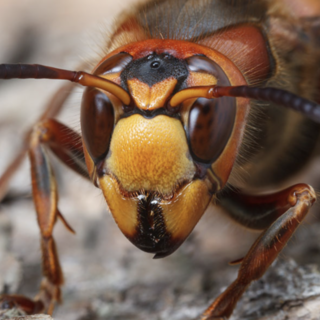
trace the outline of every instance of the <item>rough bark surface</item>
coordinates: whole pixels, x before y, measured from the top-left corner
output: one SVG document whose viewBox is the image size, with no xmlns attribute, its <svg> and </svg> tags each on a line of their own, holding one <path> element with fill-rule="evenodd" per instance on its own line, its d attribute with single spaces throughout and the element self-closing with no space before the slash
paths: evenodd
<svg viewBox="0 0 320 320">
<path fill-rule="evenodd" d="M 119 231 L 107 209 L 100 191 L 52 159 L 59 186 L 59 208 L 78 234 L 72 236 L 59 222 L 54 230 L 66 281 L 63 290 L 64 303 L 56 308 L 53 316 L 54 320 L 191 320 L 196 319 L 221 291 L 235 279 L 237 271 L 237 266 L 228 266 L 228 262 L 243 256 L 257 236 L 231 223 L 222 213 L 210 208 L 191 236 L 177 252 L 164 260 L 156 260 L 132 246 Z M 113 15 L 136 0 L 118 2 L 102 0 L 91 3 L 80 0 L 56 0 L 52 3 L 35 0 L 20 3 L 4 0 L 0 4 L 0 62 L 42 63 L 62 68 L 75 68 L 78 64 L 78 56 L 95 48 L 83 45 L 81 39 L 89 26 L 105 19 L 110 26 Z M 252 284 L 239 303 L 231 319 L 238 320 L 311 320 L 320 319 L 320 235 L 319 208 L 315 207 L 313 212 L 275 264 L 269 270 L 262 279 Z M 39 234 L 30 191 L 29 165 L 26 161 L 13 180 L 7 198 L 0 205 L 0 292 L 25 294 L 30 297 L 36 295 L 41 278 L 41 261 L 39 245 Z M 48 98 L 60 84 L 51 81 L 21 81 L 0 81 L 0 174 L 19 148 L 23 132 L 35 121 Z M 73 128 L 79 128 L 79 108 L 82 90 L 77 88 L 74 96 L 70 99 L 67 110 L 59 119 Z M 25 316 L 18 310 L 3 309 L 0 314 L 0 319 L 52 319 L 48 316 Z M 302 175 L 299 181 L 313 184 L 319 180 L 318 170 L 310 168 L 311 176 Z M 97 27 L 91 28 L 94 35 Z"/>
</svg>

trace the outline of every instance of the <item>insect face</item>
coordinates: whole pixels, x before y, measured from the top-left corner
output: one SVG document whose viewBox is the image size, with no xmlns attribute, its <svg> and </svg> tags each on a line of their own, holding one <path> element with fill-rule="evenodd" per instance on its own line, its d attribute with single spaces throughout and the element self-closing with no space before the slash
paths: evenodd
<svg viewBox="0 0 320 320">
<path fill-rule="evenodd" d="M 98 89 L 87 88 L 83 97 L 81 123 L 87 164 L 91 178 L 100 186 L 116 222 L 127 238 L 142 250 L 156 254 L 156 258 L 164 257 L 177 249 L 190 233 L 203 214 L 213 196 L 225 183 L 230 172 L 238 145 L 241 141 L 239 121 L 244 119 L 246 99 L 242 100 L 244 107 L 238 112 L 236 99 L 228 97 L 212 100 L 202 98 L 196 99 L 189 99 L 175 107 L 170 106 L 170 100 L 174 94 L 189 87 L 218 84 L 222 85 L 241 84 L 245 83 L 240 73 L 234 65 L 219 53 L 201 46 L 180 41 L 160 40 L 150 40 L 123 47 L 112 53 L 97 66 L 94 73 L 120 85 L 130 93 L 131 101 L 130 105 L 124 105 L 115 97 Z M 220 67 L 221 61 L 225 62 L 225 71 Z"/>
<path fill-rule="evenodd" d="M 54 224 L 59 218 L 69 230 L 73 231 L 58 208 L 57 183 L 45 150 L 49 149 L 69 167 L 101 188 L 115 221 L 128 239 L 142 250 L 155 254 L 156 259 L 167 256 L 179 247 L 191 232 L 213 198 L 215 204 L 223 208 L 228 215 L 245 227 L 263 231 L 246 255 L 236 262 L 241 264 L 237 278 L 206 310 L 201 319 L 227 319 L 232 313 L 238 300 L 252 281 L 259 279 L 278 256 L 305 217 L 317 197 L 311 186 L 301 183 L 289 186 L 287 179 L 293 177 L 317 154 L 320 136 L 319 71 L 316 67 L 320 61 L 319 40 L 319 9 L 312 15 L 306 13 L 314 8 L 317 0 L 293 1 L 299 6 L 292 11 L 286 1 L 260 0 L 151 0 L 124 15 L 107 41 L 104 57 L 92 72 L 64 70 L 41 65 L 0 64 L 0 79 L 25 78 L 69 80 L 87 87 L 82 97 L 81 116 L 82 140 L 79 134 L 54 119 L 67 97 L 64 90 L 58 92 L 57 96 L 26 136 L 24 148 L 0 180 L 0 193 L 4 194 L 8 181 L 28 151 L 31 164 L 33 197 L 40 229 L 44 276 L 38 300 L 32 301 L 24 297 L 12 295 L 0 295 L 0 301 L 21 305 L 31 314 L 41 309 L 52 312 L 55 302 L 60 301 L 63 278 L 53 236 Z M 273 187 L 286 186 L 282 191 L 274 192 Z M 257 194 L 259 188 L 272 193 Z M 306 5 L 309 9 L 304 13 L 301 8 Z"/>
</svg>

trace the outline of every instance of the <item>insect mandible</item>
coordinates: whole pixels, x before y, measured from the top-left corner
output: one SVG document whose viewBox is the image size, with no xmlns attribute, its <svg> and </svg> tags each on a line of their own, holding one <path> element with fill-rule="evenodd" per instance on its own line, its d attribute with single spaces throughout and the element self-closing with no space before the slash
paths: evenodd
<svg viewBox="0 0 320 320">
<path fill-rule="evenodd" d="M 305 184 L 297 184 L 267 195 L 254 194 L 254 190 L 282 184 L 300 170 L 315 152 L 318 143 L 320 114 L 318 100 L 320 52 L 318 40 L 320 8 L 316 1 L 309 0 L 304 12 L 296 0 L 290 7 L 288 1 L 232 1 L 178 0 L 174 2 L 168 1 L 150 1 L 137 7 L 120 20 L 108 42 L 105 56 L 90 73 L 64 70 L 37 65 L 0 65 L 0 79 L 31 78 L 64 79 L 86 86 L 81 103 L 81 123 L 82 139 L 68 127 L 53 118 L 62 106 L 62 103 L 48 109 L 27 136 L 32 179 L 33 194 L 41 235 L 44 278 L 38 300 L 34 301 L 15 295 L 3 295 L 2 299 L 14 301 L 31 313 L 44 309 L 51 314 L 56 301 L 60 301 L 60 290 L 63 278 L 52 233 L 55 222 L 59 217 L 71 229 L 57 208 L 57 186 L 45 149 L 49 149 L 61 160 L 75 171 L 89 179 L 102 190 L 110 211 L 122 232 L 138 248 L 154 254 L 154 258 L 163 258 L 174 252 L 186 240 L 212 200 L 223 207 L 233 219 L 249 228 L 263 231 L 241 262 L 238 278 L 206 310 L 201 319 L 228 318 L 242 294 L 251 282 L 261 277 L 280 252 L 308 212 L 316 198 L 313 188 Z M 12 166 L 1 181 L 0 190 L 4 192 L 7 179 L 19 165 Z"/>
</svg>

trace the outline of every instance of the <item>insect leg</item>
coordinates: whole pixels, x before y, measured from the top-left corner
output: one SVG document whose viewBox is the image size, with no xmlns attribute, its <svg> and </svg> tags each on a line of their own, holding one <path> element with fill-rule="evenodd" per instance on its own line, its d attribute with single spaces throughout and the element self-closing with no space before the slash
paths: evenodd
<svg viewBox="0 0 320 320">
<path fill-rule="evenodd" d="M 52 234 L 54 225 L 58 217 L 72 233 L 73 231 L 59 211 L 57 206 L 58 196 L 56 181 L 45 149 L 47 147 L 52 151 L 67 165 L 82 176 L 87 177 L 81 140 L 80 136 L 67 127 L 55 120 L 51 119 L 47 119 L 34 126 L 30 135 L 29 150 L 29 154 L 31 165 L 31 170 L 33 197 L 37 214 L 37 218 L 41 234 L 41 242 L 43 273 L 44 277 L 41 285 L 40 292 L 34 301 L 24 297 L 16 295 L 6 295 L 0 296 L 0 301 L 3 303 L 18 305 L 28 313 L 34 313 L 45 310 L 50 314 L 53 310 L 55 302 L 61 300 L 60 288 L 63 283 L 63 277 L 56 248 L 54 239 Z"/>
<path fill-rule="evenodd" d="M 35 126 L 31 135 L 29 152 L 29 156 L 31 164 L 31 170 L 33 197 L 37 214 L 37 218 L 41 234 L 41 241 L 42 259 L 44 279 L 41 285 L 41 289 L 37 299 L 43 302 L 45 307 L 49 313 L 52 312 L 55 301 L 60 301 L 60 287 L 63 283 L 63 276 L 57 254 L 55 243 L 52 234 L 54 225 L 57 219 L 58 213 L 57 204 L 58 198 L 56 181 L 45 150 L 43 144 L 46 139 L 47 131 L 40 125 Z"/>
<path fill-rule="evenodd" d="M 315 191 L 310 186 L 303 184 L 298 184 L 281 192 L 265 196 L 244 196 L 244 200 L 242 204 L 239 196 L 238 201 L 244 209 L 248 205 L 248 214 L 241 212 L 239 219 L 235 214 L 231 214 L 241 223 L 247 222 L 244 225 L 258 229 L 271 224 L 258 238 L 242 261 L 237 278 L 210 306 L 203 315 L 202 320 L 224 319 L 230 317 L 237 302 L 251 282 L 260 278 L 276 258 L 307 214 L 310 208 L 316 199 Z M 257 212 L 258 219 L 248 217 Z M 227 202 L 227 195 L 224 200 L 220 199 L 220 202 Z"/>
<path fill-rule="evenodd" d="M 0 202 L 4 198 L 7 192 L 8 185 L 12 177 L 20 166 L 22 162 L 27 154 L 29 146 L 29 142 L 31 131 L 26 133 L 24 141 L 25 141 L 21 149 L 17 154 L 13 160 L 8 166 L 5 170 L 3 174 L 0 178 Z M 72 83 L 68 83 L 60 88 L 53 96 L 47 105 L 42 115 L 40 116 L 39 121 L 56 116 L 62 108 L 65 102 L 71 93 L 73 88 L 75 85 Z"/>
<path fill-rule="evenodd" d="M 292 205 L 292 200 L 290 201 L 288 197 L 292 197 L 296 191 L 305 188 L 309 189 L 310 187 L 305 184 L 298 184 L 276 193 L 260 195 L 243 194 L 239 189 L 228 189 L 217 195 L 217 205 L 222 207 L 231 218 L 247 228 L 257 230 L 265 230 L 278 218 L 288 210 Z"/>
<path fill-rule="evenodd" d="M 77 133 L 58 121 L 53 119 L 48 119 L 41 122 L 35 127 L 39 130 L 41 137 L 41 142 L 47 145 L 50 149 L 63 163 L 76 172 L 86 178 L 89 179 L 83 151 L 81 136 Z"/>
</svg>

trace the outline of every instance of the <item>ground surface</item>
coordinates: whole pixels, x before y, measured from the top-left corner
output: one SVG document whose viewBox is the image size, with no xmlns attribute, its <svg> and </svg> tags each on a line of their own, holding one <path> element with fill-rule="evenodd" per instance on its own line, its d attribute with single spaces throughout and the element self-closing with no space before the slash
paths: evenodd
<svg viewBox="0 0 320 320">
<path fill-rule="evenodd" d="M 59 222 L 55 232 L 65 278 L 63 290 L 64 304 L 58 307 L 53 315 L 56 320 L 115 319 L 140 320 L 178 320 L 197 319 L 206 306 L 236 277 L 237 267 L 228 266 L 228 262 L 243 256 L 257 235 L 249 233 L 233 224 L 220 213 L 210 209 L 185 244 L 174 255 L 162 260 L 152 260 L 152 256 L 138 250 L 129 243 L 117 228 L 98 189 L 53 161 L 59 185 L 60 195 L 59 207 L 76 232 L 76 236 L 69 234 Z M 96 1 L 92 2 L 76 0 L 45 2 L 33 0 L 17 2 L 2 0 L 0 4 L 0 62 L 41 63 L 63 68 L 76 68 L 81 57 L 95 48 L 92 42 L 101 31 L 100 25 L 110 25 L 115 14 L 134 1 Z M 320 319 L 319 313 L 320 277 L 318 271 L 320 264 L 320 239 L 319 210 L 315 210 L 312 217 L 299 231 L 277 263 L 262 280 L 255 283 L 239 303 L 232 320 L 241 319 L 251 320 L 264 319 Z M 32 202 L 28 169 L 29 165 L 26 161 L 14 179 L 7 199 L 0 207 L 0 289 L 32 296 L 36 294 L 41 277 L 41 270 L 38 231 Z M 35 120 L 45 102 L 60 84 L 50 81 L 0 81 L 0 174 L 20 146 L 22 134 Z M 80 125 L 78 118 L 81 89 L 77 88 L 68 105 L 68 111 L 60 118 L 74 129 Z M 308 181 L 304 176 L 301 181 Z"/>
</svg>

